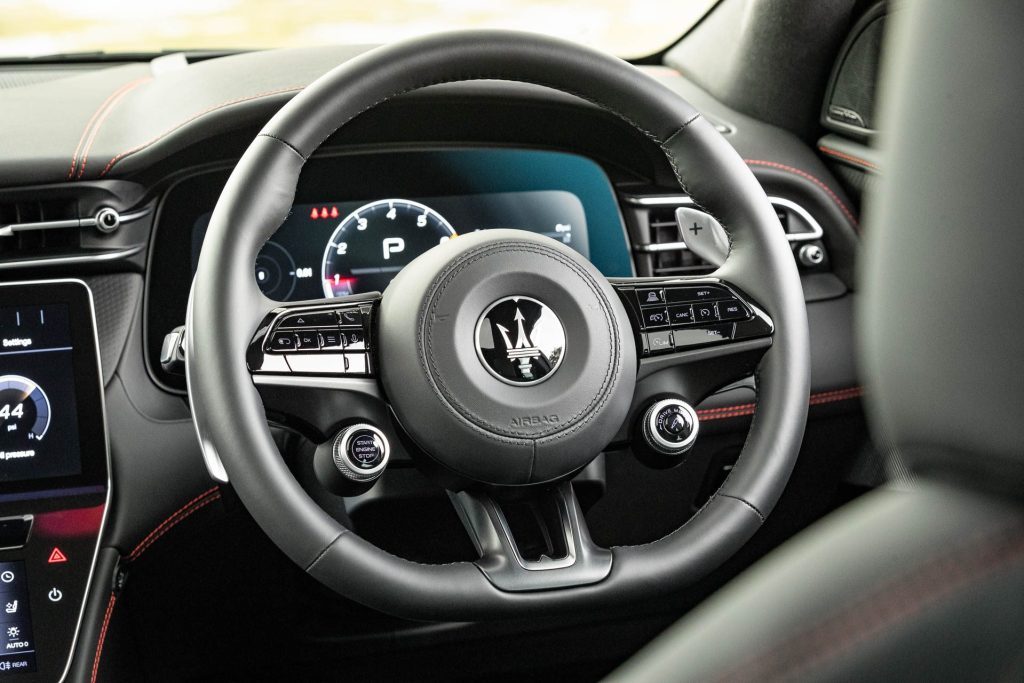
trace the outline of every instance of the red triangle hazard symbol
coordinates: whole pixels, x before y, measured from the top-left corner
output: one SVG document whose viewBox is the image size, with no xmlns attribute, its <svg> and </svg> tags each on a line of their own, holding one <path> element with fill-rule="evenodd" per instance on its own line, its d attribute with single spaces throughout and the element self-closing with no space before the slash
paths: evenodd
<svg viewBox="0 0 1024 683">
<path fill-rule="evenodd" d="M 48 558 L 48 563 L 58 563 L 67 562 L 67 558 L 63 552 L 58 548 L 54 547 Z"/>
</svg>

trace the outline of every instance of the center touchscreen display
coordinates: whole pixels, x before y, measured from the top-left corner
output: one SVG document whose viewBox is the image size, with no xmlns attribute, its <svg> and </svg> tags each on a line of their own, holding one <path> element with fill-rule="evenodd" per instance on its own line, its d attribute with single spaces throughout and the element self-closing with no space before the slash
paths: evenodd
<svg viewBox="0 0 1024 683">
<path fill-rule="evenodd" d="M 72 333 L 68 304 L 56 303 L 30 306 L 0 306 L 0 483 L 79 475 L 82 469 L 74 378 Z"/>
</svg>

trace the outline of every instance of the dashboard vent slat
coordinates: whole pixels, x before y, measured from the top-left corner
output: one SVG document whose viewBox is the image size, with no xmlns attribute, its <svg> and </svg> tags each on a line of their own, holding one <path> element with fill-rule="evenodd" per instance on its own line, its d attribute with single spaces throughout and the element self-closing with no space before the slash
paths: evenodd
<svg viewBox="0 0 1024 683">
<path fill-rule="evenodd" d="M 63 227 L 41 230 L 23 230 L 0 234 L 0 258 L 44 256 L 57 251 L 63 252 L 80 247 L 80 227 Z M 78 221 L 77 204 L 74 200 L 59 199 L 61 200 L 32 200 L 0 203 L 0 226 L 19 225 L 58 221 Z"/>
</svg>

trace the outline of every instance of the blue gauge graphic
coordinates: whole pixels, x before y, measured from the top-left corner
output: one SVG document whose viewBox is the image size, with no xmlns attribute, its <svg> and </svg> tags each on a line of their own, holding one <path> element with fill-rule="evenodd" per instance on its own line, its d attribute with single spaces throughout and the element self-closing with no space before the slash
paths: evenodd
<svg viewBox="0 0 1024 683">
<path fill-rule="evenodd" d="M 43 389 L 32 380 L 22 376 L 10 374 L 0 376 L 0 450 L 11 451 L 27 447 L 43 439 L 49 426 L 51 411 L 49 400 Z"/>
</svg>

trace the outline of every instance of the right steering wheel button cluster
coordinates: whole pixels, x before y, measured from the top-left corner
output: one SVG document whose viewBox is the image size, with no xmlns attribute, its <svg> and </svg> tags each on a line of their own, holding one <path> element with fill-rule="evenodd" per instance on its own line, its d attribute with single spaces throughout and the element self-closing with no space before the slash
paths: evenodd
<svg viewBox="0 0 1024 683">
<path fill-rule="evenodd" d="M 682 282 L 678 280 L 650 281 L 638 282 L 618 281 L 616 287 L 630 314 L 636 331 L 638 349 L 642 357 L 665 354 L 713 344 L 768 335 L 773 329 L 769 318 L 746 301 L 744 297 L 722 282 Z"/>
</svg>

